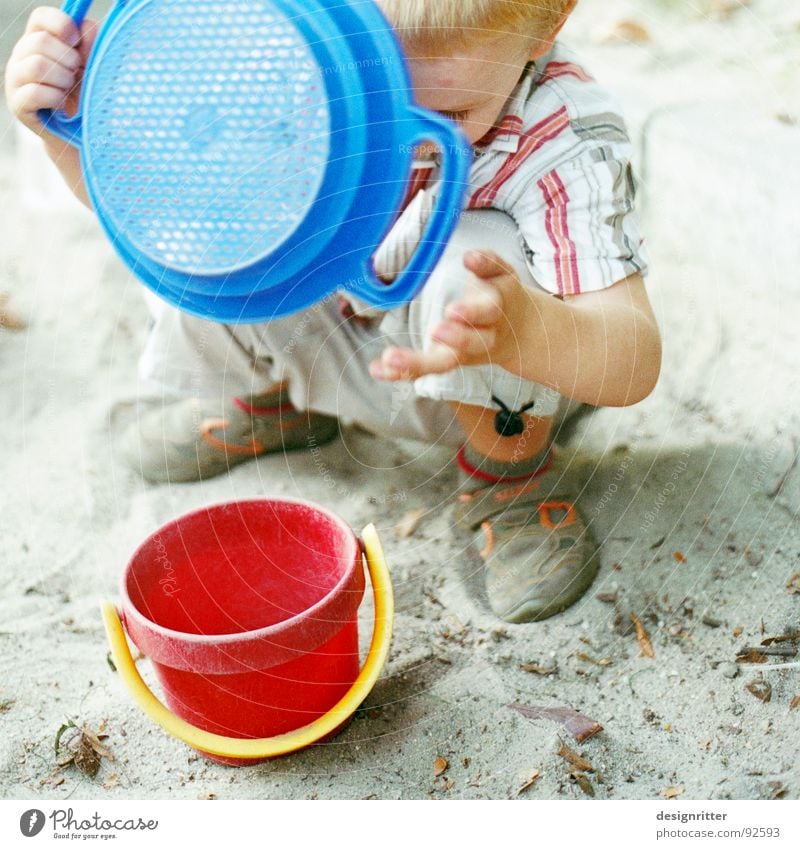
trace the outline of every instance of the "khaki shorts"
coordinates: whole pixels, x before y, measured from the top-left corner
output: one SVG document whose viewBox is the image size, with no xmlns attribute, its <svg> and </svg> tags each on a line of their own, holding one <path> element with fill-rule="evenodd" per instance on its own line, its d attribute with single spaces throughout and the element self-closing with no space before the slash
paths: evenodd
<svg viewBox="0 0 800 849">
<path fill-rule="evenodd" d="M 462 263 L 468 249 L 492 249 L 515 268 L 524 284 L 537 287 L 525 263 L 519 233 L 513 220 L 497 210 L 465 212 L 441 260 L 419 295 L 408 305 L 381 313 L 365 321 L 342 318 L 338 296 L 330 296 L 312 307 L 291 316 L 260 324 L 226 325 L 206 321 L 178 311 L 153 296 L 148 297 L 155 323 L 140 362 L 140 375 L 153 390 L 178 396 L 211 397 L 255 394 L 281 381 L 288 381 L 290 397 L 297 409 L 310 409 L 356 423 L 373 432 L 456 445 L 465 440 L 448 401 L 496 409 L 492 394 L 514 410 L 535 401 L 531 415 L 551 417 L 559 406 L 559 395 L 553 390 L 525 380 L 494 366 L 465 367 L 443 375 L 429 375 L 410 383 L 383 383 L 370 378 L 368 366 L 388 344 L 424 349 L 431 329 L 443 318 L 445 307 L 460 297 L 468 273 Z"/>
</svg>

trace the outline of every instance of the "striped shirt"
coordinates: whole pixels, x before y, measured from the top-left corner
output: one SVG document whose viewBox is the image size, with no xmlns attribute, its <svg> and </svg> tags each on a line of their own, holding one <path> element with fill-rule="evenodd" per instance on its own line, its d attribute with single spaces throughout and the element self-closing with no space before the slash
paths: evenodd
<svg viewBox="0 0 800 849">
<path fill-rule="evenodd" d="M 647 273 L 634 205 L 636 186 L 630 162 L 632 147 L 616 102 L 579 63 L 571 51 L 557 43 L 550 52 L 535 63 L 530 63 L 491 132 L 476 143 L 466 209 L 499 209 L 513 218 L 519 229 L 522 247 L 533 278 L 546 290 L 559 296 L 603 289 L 635 273 Z M 424 222 L 435 198 L 437 169 L 435 161 L 417 163 L 410 187 L 408 208 L 376 258 L 376 267 L 390 279 L 403 266 L 424 229 Z"/>
</svg>

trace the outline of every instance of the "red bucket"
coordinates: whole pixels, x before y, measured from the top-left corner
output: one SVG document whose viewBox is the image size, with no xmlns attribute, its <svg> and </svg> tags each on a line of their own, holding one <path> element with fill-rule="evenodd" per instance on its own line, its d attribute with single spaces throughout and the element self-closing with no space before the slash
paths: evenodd
<svg viewBox="0 0 800 849">
<path fill-rule="evenodd" d="M 169 711 L 147 690 L 132 661 L 114 610 L 106 606 L 106 620 L 117 666 L 142 707 L 169 731 L 215 760 L 236 765 L 256 762 L 306 746 L 338 731 L 370 690 L 386 657 L 391 628 L 391 589 L 377 538 L 371 525 L 364 533 L 370 571 L 376 596 L 376 629 L 367 664 L 360 672 L 357 615 L 364 589 L 361 541 L 344 521 L 326 509 L 298 500 L 271 499 L 234 502 L 200 509 L 174 520 L 150 536 L 131 557 L 122 579 L 122 621 L 132 641 L 151 660 Z"/>
</svg>

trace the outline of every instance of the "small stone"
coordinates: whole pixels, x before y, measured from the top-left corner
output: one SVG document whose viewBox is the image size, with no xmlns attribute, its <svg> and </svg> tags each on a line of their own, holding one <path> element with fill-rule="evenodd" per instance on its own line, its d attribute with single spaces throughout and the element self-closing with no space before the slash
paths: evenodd
<svg viewBox="0 0 800 849">
<path fill-rule="evenodd" d="M 754 551 L 746 547 L 744 550 L 745 557 L 748 563 L 752 567 L 756 567 L 761 563 L 763 559 L 763 555 L 759 552 Z"/>
<path fill-rule="evenodd" d="M 722 662 L 718 668 L 722 675 L 727 678 L 732 679 L 736 678 L 740 671 L 738 665 L 732 662 Z"/>
</svg>

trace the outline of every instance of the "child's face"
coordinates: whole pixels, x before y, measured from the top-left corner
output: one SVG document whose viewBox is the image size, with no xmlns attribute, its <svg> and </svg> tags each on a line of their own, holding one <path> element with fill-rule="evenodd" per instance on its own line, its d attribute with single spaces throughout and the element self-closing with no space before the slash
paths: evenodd
<svg viewBox="0 0 800 849">
<path fill-rule="evenodd" d="M 420 105 L 440 113 L 457 121 L 471 143 L 477 142 L 492 129 L 509 97 L 519 81 L 527 62 L 546 51 L 549 44 L 540 49 L 531 50 L 531 41 L 516 34 L 504 34 L 497 37 L 487 37 L 455 49 L 446 48 L 405 46 L 416 97 Z"/>
</svg>

